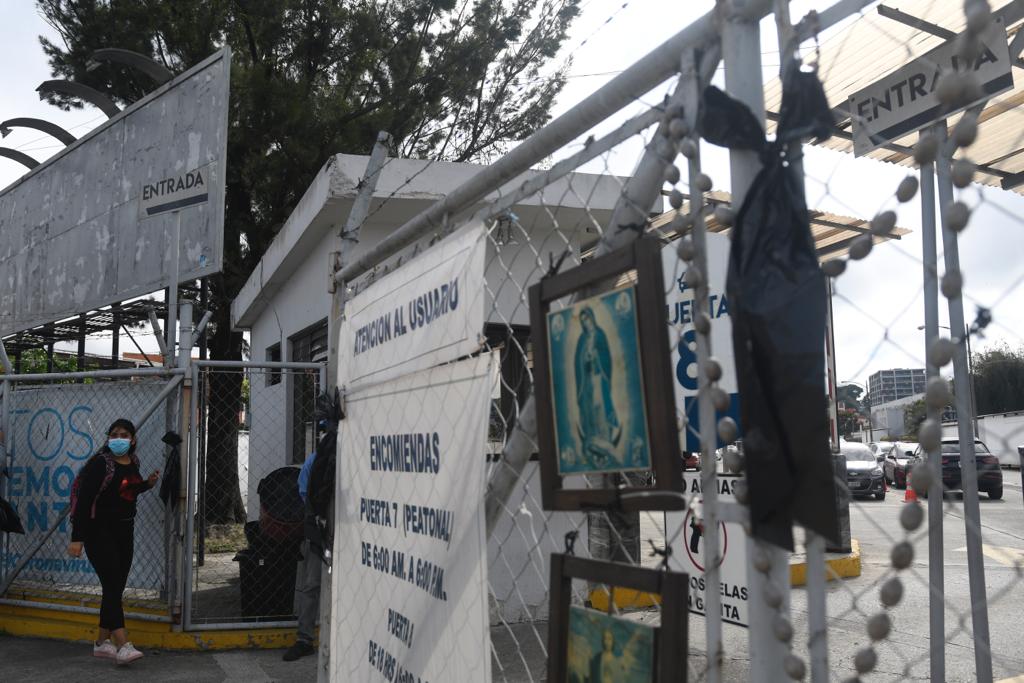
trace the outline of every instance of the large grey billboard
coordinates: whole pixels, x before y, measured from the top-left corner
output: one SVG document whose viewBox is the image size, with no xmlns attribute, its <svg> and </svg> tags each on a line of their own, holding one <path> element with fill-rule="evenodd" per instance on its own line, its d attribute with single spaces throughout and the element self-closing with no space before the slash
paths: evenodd
<svg viewBox="0 0 1024 683">
<path fill-rule="evenodd" d="M 230 62 L 230 51 L 226 48 L 171 81 L 77 141 L 0 192 L 0 337 L 167 287 L 173 278 L 172 263 L 175 220 L 181 219 L 179 283 L 221 271 Z"/>
</svg>

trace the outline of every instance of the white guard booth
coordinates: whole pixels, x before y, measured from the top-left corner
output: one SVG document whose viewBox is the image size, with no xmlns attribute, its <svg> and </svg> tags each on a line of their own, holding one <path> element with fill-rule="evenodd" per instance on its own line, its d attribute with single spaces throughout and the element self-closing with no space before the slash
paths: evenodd
<svg viewBox="0 0 1024 683">
<path fill-rule="evenodd" d="M 327 353 L 327 319 L 332 301 L 327 286 L 331 252 L 344 252 L 347 262 L 358 256 L 481 170 L 479 165 L 389 158 L 382 169 L 366 223 L 361 227 L 358 242 L 342 241 L 338 234 L 345 223 L 368 162 L 367 156 L 338 154 L 327 161 L 273 241 L 231 307 L 234 328 L 249 331 L 252 360 L 323 361 Z M 582 515 L 547 514 L 539 508 L 539 499 L 526 494 L 527 486 L 539 491 L 537 463 L 530 462 L 509 501 L 510 509 L 521 510 L 514 530 L 510 516 L 503 516 L 488 548 L 488 579 L 493 597 L 490 606 L 491 624 L 547 618 L 548 554 L 563 547 L 565 533 L 579 527 L 586 537 Z M 606 224 L 626 179 L 605 175 L 574 173 L 510 208 L 533 244 L 550 244 L 555 258 L 564 247 L 561 237 L 545 241 L 545 232 L 571 236 L 570 246 L 577 253 L 598 241 L 598 226 Z M 263 476 L 281 466 L 301 463 L 312 446 L 312 424 L 295 409 L 297 390 L 291 373 L 281 373 L 251 386 L 251 426 L 247 483 L 250 500 L 256 500 L 256 487 Z M 542 273 L 534 259 L 509 236 L 509 253 L 519 256 L 487 271 L 488 288 L 498 302 L 488 301 L 487 327 L 504 336 L 510 327 L 518 335 L 527 336 L 529 313 L 524 291 Z M 280 417 L 266 419 L 259 411 L 278 411 L 286 404 L 285 430 L 273 430 L 265 425 L 280 424 Z M 489 241 L 485 263 L 497 265 L 495 241 Z M 516 286 L 507 281 L 506 266 L 512 270 Z M 249 505 L 249 519 L 255 519 L 259 510 Z M 510 188 L 520 185 L 528 174 L 510 183 Z M 492 461 L 494 454 L 481 453 L 481 457 Z"/>
</svg>

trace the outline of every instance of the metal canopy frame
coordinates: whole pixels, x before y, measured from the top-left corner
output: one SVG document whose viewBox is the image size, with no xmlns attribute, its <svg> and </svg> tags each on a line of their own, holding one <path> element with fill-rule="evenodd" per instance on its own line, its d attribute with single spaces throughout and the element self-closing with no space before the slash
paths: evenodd
<svg viewBox="0 0 1024 683">
<path fill-rule="evenodd" d="M 1024 147 L 1018 147 L 1002 155 L 986 159 L 972 158 L 980 176 L 988 176 L 990 180 L 979 179 L 979 181 L 1006 190 L 1013 190 L 1024 193 L 1020 188 L 1024 185 L 1024 170 L 997 168 L 1004 162 L 1024 155 Z M 1003 21 L 1008 30 L 1010 55 L 1013 66 L 1024 70 L 1024 59 L 1020 58 L 1024 46 L 1024 26 L 1013 26 L 1024 20 L 1024 0 L 1013 0 L 992 11 L 992 16 Z M 955 31 L 913 14 L 907 6 L 894 7 L 890 5 L 879 5 L 876 9 L 878 16 L 922 32 L 944 41 L 954 38 L 958 35 Z M 907 145 L 894 141 L 880 147 L 868 158 L 899 164 L 908 164 L 914 151 Z M 847 101 L 837 101 L 832 110 L 837 122 L 832 137 L 845 142 L 852 142 L 851 121 Z M 1004 110 L 1024 102 L 1024 86 L 1018 85 L 1014 90 L 1003 95 L 1002 107 L 987 109 L 978 117 L 978 125 L 997 118 Z M 771 121 L 778 122 L 778 111 L 769 110 L 766 117 Z M 768 100 L 776 101 L 778 93 L 768 92 Z M 825 144 L 829 149 L 837 149 L 835 145 Z M 951 119 L 950 124 L 955 123 L 955 119 Z"/>
<path fill-rule="evenodd" d="M 88 312 L 81 315 L 16 333 L 2 339 L 8 352 L 13 355 L 32 349 L 45 348 L 52 344 L 60 342 L 76 342 L 84 336 L 111 331 L 115 324 L 115 316 L 119 327 L 138 327 L 149 322 L 150 310 L 159 318 L 164 319 L 167 313 L 166 303 L 147 299 L 141 299 Z"/>
</svg>

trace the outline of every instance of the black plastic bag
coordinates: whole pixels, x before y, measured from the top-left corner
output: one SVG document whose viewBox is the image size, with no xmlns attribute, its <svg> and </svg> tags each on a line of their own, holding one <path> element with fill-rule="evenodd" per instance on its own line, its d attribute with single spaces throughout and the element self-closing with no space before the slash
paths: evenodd
<svg viewBox="0 0 1024 683">
<path fill-rule="evenodd" d="M 178 492 L 180 485 L 180 445 L 183 439 L 175 431 L 169 431 L 160 439 L 171 448 L 170 449 L 165 461 L 163 476 L 159 492 L 159 496 L 165 505 L 173 510 L 178 504 Z"/>
<path fill-rule="evenodd" d="M 700 130 L 709 142 L 736 149 L 749 149 L 759 154 L 763 163 L 738 213 L 733 230 L 727 284 L 731 313 L 753 536 L 792 551 L 794 521 L 833 541 L 839 535 L 825 386 L 825 341 L 826 289 L 811 235 L 802 179 L 786 155 L 789 142 L 807 137 L 827 137 L 832 127 L 832 117 L 817 75 L 793 69 L 786 73 L 777 139 L 768 143 L 757 120 L 746 106 L 712 87 L 706 90 Z"/>
<path fill-rule="evenodd" d="M 0 532 L 26 534 L 19 516 L 14 507 L 7 501 L 0 497 Z"/>
</svg>

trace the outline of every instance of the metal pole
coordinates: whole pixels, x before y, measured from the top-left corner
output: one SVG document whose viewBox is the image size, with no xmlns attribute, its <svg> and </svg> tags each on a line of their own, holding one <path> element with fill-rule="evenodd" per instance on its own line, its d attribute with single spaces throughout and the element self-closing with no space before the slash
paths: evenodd
<svg viewBox="0 0 1024 683">
<path fill-rule="evenodd" d="M 113 369 L 119 367 L 120 353 L 119 343 L 120 339 L 120 314 L 121 304 L 117 303 L 112 306 L 112 321 L 111 330 L 112 334 L 111 357 L 111 363 Z"/>
<path fill-rule="evenodd" d="M 328 358 L 325 381 L 320 388 L 331 395 L 338 386 L 339 369 L 338 362 L 339 333 L 346 297 L 346 282 L 336 279 L 336 274 L 343 268 L 348 256 L 348 252 L 357 243 L 360 230 L 369 212 L 371 203 L 392 138 L 389 133 L 381 131 L 378 135 L 359 186 L 358 192 L 343 228 L 339 234 L 339 252 L 332 254 L 327 285 L 331 296 L 331 310 L 328 321 Z M 330 683 L 330 628 L 332 607 L 331 574 L 325 566 L 321 566 L 320 623 L 317 679 L 318 683 Z M 332 530 L 335 520 L 328 520 Z M 337 501 L 335 501 L 335 512 L 337 515 Z"/>
<path fill-rule="evenodd" d="M 199 386 L 199 368 L 193 365 L 190 367 L 192 388 L 189 399 L 189 413 L 192 426 L 187 437 L 188 447 L 186 453 L 188 477 L 186 481 L 185 524 L 182 576 L 183 580 L 182 593 L 182 612 L 181 625 L 187 631 L 191 626 L 192 604 L 192 574 L 194 563 L 195 541 L 195 522 L 199 473 L 198 462 L 199 444 L 199 431 L 196 424 L 203 422 L 198 410 Z"/>
<path fill-rule="evenodd" d="M 967 359 L 968 375 L 970 382 L 971 414 L 973 419 L 975 438 L 980 439 L 980 431 L 978 411 L 976 400 L 975 375 L 973 369 L 973 354 L 971 348 L 971 342 L 970 325 L 965 325 L 964 331 L 967 347 Z"/>
<path fill-rule="evenodd" d="M 808 604 L 808 646 L 810 657 L 811 683 L 824 683 L 830 680 L 828 664 L 827 581 L 826 577 L 825 538 L 806 530 L 805 544 L 807 556 L 807 582 L 806 589 Z"/>
<path fill-rule="evenodd" d="M 943 535 L 943 508 L 941 460 L 937 453 L 929 453 L 928 466 L 932 475 L 928 493 L 928 503 L 929 608 L 930 680 L 934 683 L 945 683 L 945 655 L 944 602 L 941 598 L 944 594 Z M 925 332 L 925 358 L 929 357 L 927 351 L 938 336 L 938 292 L 934 164 L 927 163 L 920 167 L 920 183 L 922 218 L 923 281 Z M 925 368 L 928 378 L 939 376 L 939 369 L 929 362 Z M 939 409 L 927 407 L 927 418 L 939 420 Z"/>
<path fill-rule="evenodd" d="M 771 683 L 787 679 L 784 664 L 788 646 L 773 636 L 774 611 L 766 604 L 765 595 L 769 582 L 782 594 L 783 599 L 778 611 L 782 615 L 788 617 L 790 587 L 787 551 L 770 544 L 747 537 L 748 557 L 753 558 L 764 552 L 770 560 L 770 571 L 766 574 L 755 569 L 752 562 L 748 563 L 749 609 L 750 622 L 748 632 L 752 683 Z M 764 123 L 765 117 L 760 47 L 760 33 L 757 21 L 733 15 L 723 22 L 722 33 L 726 91 L 749 108 L 758 122 Z M 735 207 L 741 206 L 754 178 L 762 166 L 756 152 L 730 149 L 730 166 L 732 182 L 732 201 Z"/>
<path fill-rule="evenodd" d="M 716 683 L 721 680 L 721 666 L 723 654 L 721 612 L 719 525 L 715 448 L 717 444 L 716 415 L 711 398 L 712 382 L 707 378 L 706 370 L 712 349 L 709 330 L 703 334 L 698 332 L 696 338 L 698 369 L 698 424 L 701 454 L 701 488 L 703 503 L 703 513 L 705 552 L 705 619 L 707 664 L 706 681 Z M 691 232 L 695 255 L 691 266 L 704 275 L 694 293 L 694 314 L 708 310 L 709 302 L 707 243 L 704 216 L 704 195 L 696 187 L 698 177 L 702 172 L 699 150 L 688 162 L 688 171 L 690 191 L 689 214 L 692 224 Z M 684 106 L 684 117 L 692 131 L 696 129 L 702 85 L 693 54 L 689 52 L 682 59 L 681 85 L 688 91 Z"/>
<path fill-rule="evenodd" d="M 965 526 L 977 682 L 992 683 L 992 669 L 989 628 L 980 527 L 980 512 L 973 428 L 971 421 L 962 418 L 970 409 L 970 391 L 965 343 L 956 344 L 953 360 L 955 389 L 958 417 L 958 429 Z M 936 162 L 936 170 L 946 273 L 960 270 L 957 233 L 948 228 L 947 208 L 953 202 L 953 187 L 951 177 L 952 149 L 943 126 L 940 137 L 940 154 Z M 950 330 L 965 330 L 965 324 L 962 297 L 958 296 L 948 301 Z"/>
<path fill-rule="evenodd" d="M 175 221 L 173 236 L 171 259 L 171 281 L 168 291 L 167 310 L 166 343 L 165 366 L 171 367 L 175 364 L 176 342 L 175 337 L 177 321 L 178 288 L 180 272 L 180 244 L 181 222 L 181 211 L 174 211 Z"/>
<path fill-rule="evenodd" d="M 2 391 L 0 398 L 0 439 L 0 494 L 9 499 L 10 495 L 9 487 L 10 481 L 8 473 L 13 466 L 13 451 L 8 447 L 9 443 L 13 445 L 13 438 L 10 425 L 14 399 L 13 394 L 15 385 L 5 379 L 0 384 Z M 3 534 L 2 554 L 0 552 L 0 577 L 5 577 L 4 568 L 8 565 L 6 560 L 10 552 L 10 534 Z M 8 372 L 9 365 L 2 341 L 0 341 L 0 365 L 4 366 L 4 371 Z"/>
<path fill-rule="evenodd" d="M 181 630 L 182 596 L 185 591 L 184 579 L 188 575 L 184 572 L 183 529 L 185 525 L 184 515 L 187 504 L 186 498 L 189 478 L 189 455 L 187 450 L 190 431 L 192 380 L 189 364 L 193 335 L 193 307 L 191 301 L 181 301 L 178 337 L 181 341 L 176 366 L 187 374 L 183 375 L 182 389 L 178 402 L 168 401 L 174 428 L 185 441 L 179 447 L 179 488 L 175 495 L 176 504 L 173 509 L 165 508 L 165 519 L 169 519 L 170 526 L 168 562 L 168 601 L 174 624 L 174 630 Z"/>
</svg>

